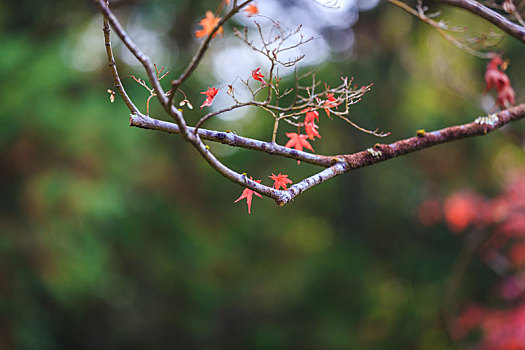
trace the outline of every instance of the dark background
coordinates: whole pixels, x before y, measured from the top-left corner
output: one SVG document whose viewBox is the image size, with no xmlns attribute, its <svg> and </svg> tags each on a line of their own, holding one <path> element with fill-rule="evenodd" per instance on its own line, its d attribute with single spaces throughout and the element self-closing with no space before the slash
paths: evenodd
<svg viewBox="0 0 525 350">
<path fill-rule="evenodd" d="M 498 193 L 506 173 L 525 164 L 523 149 L 503 132 L 444 145 L 344 175 L 306 192 L 282 209 L 269 199 L 254 198 L 251 215 L 247 214 L 245 202 L 233 204 L 243 190 L 215 173 L 190 146 L 176 136 L 128 127 L 128 112 L 119 96 L 111 105 L 106 89 L 112 89 L 112 79 L 105 60 L 100 17 L 91 1 L 0 1 L 0 240 L 0 349 L 452 349 L 443 320 L 443 290 L 451 268 L 460 253 L 463 236 L 452 235 L 444 223 L 424 228 L 416 218 L 420 203 L 427 198 L 441 199 L 466 186 L 488 196 Z M 349 153 L 414 135 L 417 128 L 429 130 L 470 121 L 485 113 L 482 106 L 486 60 L 470 56 L 451 45 L 428 26 L 385 2 L 376 7 L 361 14 L 353 28 L 327 28 L 321 32 L 331 45 L 331 59 L 316 65 L 320 79 L 336 84 L 340 76 L 354 76 L 358 85 L 374 83 L 372 91 L 352 110 L 351 118 L 366 127 L 392 131 L 392 136 L 381 140 L 353 129 L 340 120 L 320 119 L 322 139 L 313 144 L 318 154 Z M 206 10 L 216 8 L 218 1 L 156 1 L 118 1 L 116 13 L 125 26 L 135 23 L 157 35 L 165 53 L 157 62 L 172 71 L 165 84 L 183 69 L 199 43 L 192 35 Z M 283 172 L 295 182 L 317 171 L 315 167 L 246 150 L 227 152 L 226 147 L 213 146 L 225 163 L 269 184 L 268 174 Z M 475 258 L 455 298 L 455 305 L 489 298 L 496 276 Z M 196 108 L 203 102 L 200 92 L 217 83 L 212 72 L 215 51 L 232 42 L 230 25 L 225 28 L 225 38 L 217 38 L 198 72 L 183 88 Z M 233 122 L 217 119 L 207 125 L 221 130 L 234 129 L 246 136 L 267 139 L 273 122 L 265 114 L 256 112 Z M 511 62 L 507 72 L 521 102 L 525 89 L 525 50 L 517 40 L 505 37 L 498 47 Z M 142 109 L 148 94 L 129 78 L 129 74 L 145 77 L 139 67 L 123 63 L 121 47 L 115 37 L 117 62 L 133 100 Z M 464 12 L 444 10 L 445 20 L 485 32 L 492 27 Z M 337 49 L 340 38 L 355 34 L 354 46 L 342 52 Z M 185 114 L 191 124 L 201 116 L 200 108 Z M 284 125 L 277 142 L 286 143 L 284 132 L 293 130 Z M 162 117 L 160 107 L 152 105 L 152 115 Z M 506 130 L 523 130 L 520 124 Z"/>
</svg>

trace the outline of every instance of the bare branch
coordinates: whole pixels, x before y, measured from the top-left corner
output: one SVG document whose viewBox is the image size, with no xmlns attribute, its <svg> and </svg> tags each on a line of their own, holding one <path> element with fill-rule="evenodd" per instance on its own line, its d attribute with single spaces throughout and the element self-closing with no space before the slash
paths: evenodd
<svg viewBox="0 0 525 350">
<path fill-rule="evenodd" d="M 215 112 L 211 112 L 207 114 L 200 119 L 195 126 L 193 133 L 196 134 L 201 125 L 209 119 L 217 115 L 221 114 L 240 108 L 252 105 L 257 105 L 253 102 L 247 102 L 245 103 L 238 103 L 232 106 L 219 110 Z"/>
<path fill-rule="evenodd" d="M 458 48 L 474 56 L 482 58 L 492 58 L 494 54 L 491 52 L 482 52 L 474 48 L 474 46 L 484 46 L 485 49 L 495 45 L 494 43 L 490 44 L 485 43 L 489 37 L 499 38 L 495 34 L 489 35 L 484 34 L 479 37 L 471 38 L 470 37 L 464 38 L 457 38 L 459 32 L 464 32 L 464 28 L 451 27 L 442 21 L 437 22 L 430 17 L 437 17 L 425 14 L 427 8 L 423 6 L 421 0 L 418 0 L 416 9 L 411 7 L 401 0 L 387 0 L 392 4 L 415 16 L 435 29 L 443 37 Z"/>
<path fill-rule="evenodd" d="M 278 58 L 279 54 L 285 51 L 297 48 L 315 39 L 314 37 L 305 38 L 302 32 L 302 25 L 294 29 L 285 29 L 283 24 L 270 18 L 263 16 L 259 16 L 268 20 L 273 25 L 269 35 L 271 35 L 275 29 L 279 33 L 272 38 L 265 40 L 262 28 L 258 22 L 254 22 L 257 28 L 262 47 L 261 49 L 248 39 L 247 27 L 241 34 L 235 27 L 233 30 L 235 35 L 249 47 L 267 57 L 270 62 L 274 65 L 277 63 L 284 67 L 292 67 L 304 58 L 304 54 L 284 62 Z M 298 41 L 284 46 L 288 42 L 294 37 L 298 37 Z"/>
<path fill-rule="evenodd" d="M 332 165 L 336 160 L 325 156 L 299 151 L 272 143 L 244 137 L 238 135 L 233 132 L 223 132 L 199 128 L 197 134 L 202 140 L 212 141 L 232 146 L 260 151 L 270 154 L 298 160 L 312 164 L 326 167 Z M 130 125 L 136 127 L 153 130 L 162 131 L 174 134 L 180 134 L 180 130 L 176 124 L 148 117 L 141 114 L 132 114 L 130 117 Z M 188 126 L 189 131 L 193 133 L 195 129 Z"/>
<path fill-rule="evenodd" d="M 525 43 L 525 28 L 509 20 L 502 15 L 478 2 L 473 0 L 437 0 L 440 2 L 456 7 L 464 9 L 481 17 L 495 25 L 511 36 L 519 40 L 523 43 Z"/>
<path fill-rule="evenodd" d="M 360 131 L 377 137 L 386 137 L 390 135 L 392 133 L 388 132 L 379 131 L 379 129 L 371 130 L 366 129 L 360 126 L 353 122 L 349 119 L 341 115 L 339 115 L 339 117 Z"/>
<path fill-rule="evenodd" d="M 367 166 L 403 155 L 414 152 L 440 144 L 453 141 L 475 136 L 481 136 L 500 128 L 511 122 L 525 118 L 525 103 L 485 117 L 478 117 L 474 122 L 450 127 L 430 132 L 423 132 L 414 137 L 398 141 L 389 145 L 381 144 L 376 144 L 373 149 L 352 154 L 342 156 L 350 166 L 351 170 Z"/>
</svg>

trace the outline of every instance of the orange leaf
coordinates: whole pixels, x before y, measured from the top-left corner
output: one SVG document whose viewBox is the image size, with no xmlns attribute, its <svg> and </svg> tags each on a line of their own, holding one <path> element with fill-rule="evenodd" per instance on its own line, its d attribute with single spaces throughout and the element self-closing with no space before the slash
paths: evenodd
<svg viewBox="0 0 525 350">
<path fill-rule="evenodd" d="M 199 24 L 204 28 L 200 30 L 195 32 L 195 37 L 199 38 L 210 35 L 221 19 L 221 17 L 215 17 L 215 16 L 211 11 L 207 11 L 206 13 L 206 17 L 202 19 L 199 23 Z M 213 35 L 213 37 L 215 37 L 217 33 L 223 34 L 223 30 L 222 25 Z"/>
<path fill-rule="evenodd" d="M 258 14 L 259 11 L 258 10 L 257 6 L 254 4 L 249 4 L 244 10 L 247 14 L 248 17 L 250 17 L 254 15 Z"/>
</svg>

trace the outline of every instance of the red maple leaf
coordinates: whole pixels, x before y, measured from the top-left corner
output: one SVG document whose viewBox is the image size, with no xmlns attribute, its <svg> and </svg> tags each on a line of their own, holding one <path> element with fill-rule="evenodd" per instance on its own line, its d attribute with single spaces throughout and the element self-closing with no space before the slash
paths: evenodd
<svg viewBox="0 0 525 350">
<path fill-rule="evenodd" d="M 274 179 L 274 186 L 272 186 L 276 189 L 280 189 L 278 188 L 283 187 L 284 190 L 288 190 L 287 189 L 286 185 L 289 184 L 293 183 L 289 178 L 288 180 L 288 175 L 281 175 L 281 173 L 280 173 L 277 175 L 273 174 L 270 176 L 269 176 L 273 181 Z"/>
<path fill-rule="evenodd" d="M 310 143 L 306 140 L 308 137 L 308 135 L 299 134 L 295 133 L 286 133 L 286 136 L 290 138 L 290 140 L 286 143 L 285 147 L 292 148 L 292 147 L 296 149 L 296 150 L 303 151 L 303 147 L 305 147 L 310 150 L 314 152 L 314 151 Z M 298 159 L 298 164 L 300 164 L 300 162 Z"/>
<path fill-rule="evenodd" d="M 213 87 L 209 87 L 206 91 L 200 93 L 203 94 L 207 96 L 205 100 L 201 106 L 200 105 L 201 110 L 204 106 L 211 106 L 212 103 L 214 99 L 218 92 L 218 90 L 217 89 Z"/>
<path fill-rule="evenodd" d="M 256 68 L 258 69 L 253 70 L 251 74 L 252 74 L 252 78 L 263 83 L 265 85 L 267 85 L 266 80 L 265 82 L 262 78 L 265 76 L 260 72 L 260 68 Z"/>
<path fill-rule="evenodd" d="M 330 113 L 330 108 L 336 107 L 340 104 L 338 103 L 336 103 L 337 99 L 334 97 L 334 93 L 327 93 L 327 98 L 328 98 L 324 103 L 325 111 L 328 117 L 331 118 Z"/>
<path fill-rule="evenodd" d="M 306 108 L 308 109 L 304 109 L 300 112 L 302 113 L 306 112 L 305 121 L 304 120 L 305 125 L 307 123 L 313 122 L 316 118 L 318 122 L 319 120 L 319 113 L 316 111 L 311 111 L 310 108 Z"/>
<path fill-rule="evenodd" d="M 233 202 L 236 203 L 241 200 L 246 198 L 247 202 L 248 209 L 248 213 L 251 214 L 251 206 L 253 194 L 261 198 L 262 196 L 258 193 L 248 188 L 245 188 L 242 193 L 240 197 L 236 200 Z M 256 182 L 259 183 L 262 181 L 260 180 L 253 180 Z M 249 178 L 252 180 L 254 179 L 251 177 Z"/>
<path fill-rule="evenodd" d="M 295 133 L 286 133 L 286 136 L 290 138 L 290 140 L 286 143 L 285 147 L 292 148 L 292 147 L 296 149 L 296 150 L 303 151 L 303 147 L 305 147 L 309 150 L 314 151 L 310 143 L 306 140 L 308 137 L 308 135 L 299 134 Z"/>
<path fill-rule="evenodd" d="M 304 124 L 306 134 L 307 134 L 309 139 L 312 140 L 316 139 L 314 137 L 322 138 L 321 137 L 321 136 L 317 130 L 318 128 L 318 127 L 312 120 L 312 122 Z"/>
</svg>

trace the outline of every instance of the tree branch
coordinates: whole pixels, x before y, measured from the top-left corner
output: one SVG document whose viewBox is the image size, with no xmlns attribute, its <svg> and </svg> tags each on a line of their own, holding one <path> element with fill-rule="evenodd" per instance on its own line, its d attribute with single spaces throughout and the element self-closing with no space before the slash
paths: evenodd
<svg viewBox="0 0 525 350">
<path fill-rule="evenodd" d="M 525 43 L 525 28 L 511 21 L 502 15 L 495 11 L 474 0 L 437 0 L 437 1 L 456 7 L 464 9 L 485 19 L 501 29 L 511 36 L 519 40 L 523 43 Z"/>
<path fill-rule="evenodd" d="M 109 8 L 109 0 L 94 0 L 104 16 L 104 26 L 105 40 L 108 58 L 115 82 L 131 113 L 130 122 L 132 126 L 181 134 L 185 140 L 192 144 L 205 160 L 219 173 L 233 182 L 273 199 L 280 205 L 284 205 L 303 192 L 329 179 L 347 172 L 439 144 L 468 137 L 485 134 L 508 123 L 525 117 L 525 104 L 520 105 L 492 115 L 478 118 L 472 123 L 451 127 L 428 133 L 418 133 L 417 137 L 401 140 L 388 145 L 377 144 L 372 148 L 352 154 L 332 157 L 307 153 L 280 146 L 273 142 L 269 143 L 238 136 L 233 133 L 223 133 L 215 131 L 188 127 L 182 113 L 173 106 L 161 86 L 154 66 L 149 58 L 133 42 Z M 203 143 L 202 139 L 265 152 L 299 160 L 325 167 L 322 171 L 293 185 L 287 190 L 281 191 L 258 183 L 247 177 L 245 173 L 239 174 L 221 163 L 211 152 L 208 146 Z M 143 64 L 156 95 L 166 112 L 174 118 L 176 124 L 160 121 L 141 114 L 133 104 L 123 88 L 115 66 L 109 38 L 109 29 L 108 22 L 133 55 Z M 234 8 L 240 8 L 251 1 L 247 0 L 237 7 L 237 1 L 234 1 Z M 440 0 L 444 1 L 471 1 L 469 0 Z M 208 45 L 204 45 L 201 56 Z M 196 59 L 195 68 L 200 60 Z"/>
<path fill-rule="evenodd" d="M 336 156 L 337 159 L 343 158 L 345 162 L 337 164 L 316 175 L 302 181 L 290 187 L 288 191 L 291 199 L 308 189 L 338 175 L 363 167 L 368 166 L 400 156 L 411 153 L 440 144 L 470 137 L 484 135 L 505 125 L 511 122 L 525 118 L 525 103 L 486 117 L 480 117 L 471 123 L 450 127 L 427 133 L 422 133 L 418 136 L 398 141 L 389 145 L 381 144 L 377 144 L 374 148 L 348 155 Z M 279 206 L 287 203 L 278 202 Z"/>
<path fill-rule="evenodd" d="M 238 136 L 233 133 L 219 132 L 200 128 L 197 133 L 200 138 L 233 146 L 261 151 L 270 154 L 299 160 L 328 168 L 319 173 L 291 186 L 287 191 L 273 191 L 259 192 L 258 186 L 248 187 L 260 193 L 276 200 L 279 205 L 284 205 L 303 192 L 329 179 L 356 169 L 372 165 L 403 155 L 419 151 L 437 145 L 474 136 L 482 136 L 511 122 L 525 118 L 525 103 L 491 115 L 477 118 L 474 122 L 450 127 L 430 132 L 422 132 L 417 136 L 388 144 L 377 144 L 372 148 L 352 154 L 329 156 L 311 154 L 294 150 L 275 144 Z M 131 126 L 154 130 L 164 131 L 170 133 L 179 133 L 178 127 L 172 123 L 166 122 L 140 115 L 131 115 L 130 122 Z M 190 132 L 194 129 L 189 127 Z"/>
<path fill-rule="evenodd" d="M 376 144 L 373 150 L 371 149 L 349 155 L 342 156 L 351 168 L 348 171 L 371 165 L 406 154 L 411 153 L 440 144 L 475 136 L 482 136 L 511 122 L 525 118 L 525 103 L 488 116 L 477 118 L 474 122 L 445 128 L 430 132 L 423 132 L 418 136 L 398 141 L 389 145 L 381 144 Z"/>
<path fill-rule="evenodd" d="M 229 145 L 231 146 L 260 151 L 270 154 L 298 160 L 315 165 L 327 167 L 337 162 L 335 158 L 299 151 L 279 145 L 275 143 L 267 142 L 240 136 L 232 132 L 223 132 L 199 128 L 197 134 L 201 139 Z M 162 131 L 174 134 L 180 134 L 180 130 L 176 124 L 152 118 L 141 114 L 137 115 L 132 114 L 130 117 L 130 126 L 153 130 Z M 188 130 L 193 133 L 195 129 L 192 127 L 188 127 Z"/>
</svg>

